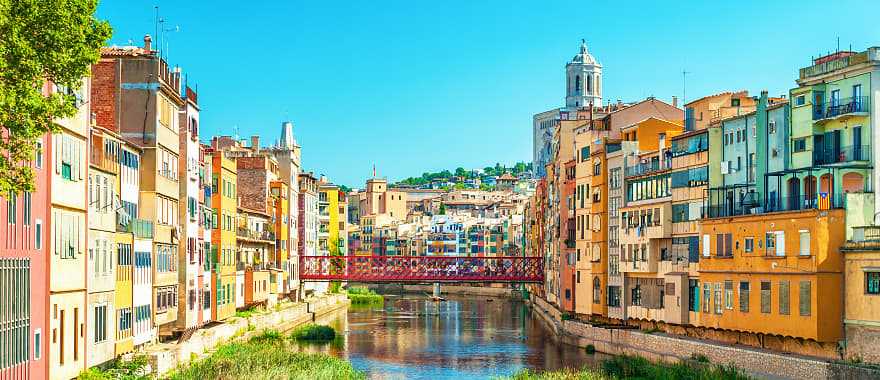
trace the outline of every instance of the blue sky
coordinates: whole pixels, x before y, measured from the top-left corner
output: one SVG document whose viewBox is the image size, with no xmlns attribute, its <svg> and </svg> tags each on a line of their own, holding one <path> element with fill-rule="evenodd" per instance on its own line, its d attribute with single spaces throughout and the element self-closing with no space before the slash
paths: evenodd
<svg viewBox="0 0 880 380">
<path fill-rule="evenodd" d="M 687 70 L 687 99 L 725 90 L 746 89 L 756 94 L 763 88 L 778 96 L 792 87 L 799 67 L 808 66 L 812 57 L 835 49 L 839 36 L 841 48 L 860 50 L 880 44 L 877 0 L 772 2 L 744 0 L 717 5 L 701 1 L 546 1 L 312 1 L 179 1 L 101 0 L 97 17 L 109 20 L 114 29 L 111 45 L 141 44 L 144 33 L 154 34 L 156 4 L 168 30 L 179 25 L 179 31 L 165 33 L 170 64 L 181 66 L 200 93 L 202 135 L 231 134 L 236 126 L 241 137 L 259 134 L 264 142 L 277 140 L 282 120 L 293 120 L 307 170 L 325 174 L 335 182 L 360 188 L 376 164 L 379 175 L 394 180 L 428 171 L 531 160 L 531 115 L 564 104 L 564 64 L 576 53 L 581 37 L 586 39 L 590 51 L 603 66 L 605 99 L 635 101 L 652 95 L 669 102 L 672 96 L 682 96 L 682 70 Z"/>
</svg>

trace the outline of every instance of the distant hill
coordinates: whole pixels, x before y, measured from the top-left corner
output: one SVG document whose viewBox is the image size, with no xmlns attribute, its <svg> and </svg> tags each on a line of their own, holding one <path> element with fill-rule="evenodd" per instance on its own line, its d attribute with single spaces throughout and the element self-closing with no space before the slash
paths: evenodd
<svg viewBox="0 0 880 380">
<path fill-rule="evenodd" d="M 397 182 L 396 185 L 420 186 L 425 185 L 437 180 L 448 182 L 459 183 L 459 179 L 465 180 L 479 178 L 482 180 L 489 177 L 496 177 L 501 175 L 506 172 L 516 176 L 532 170 L 532 163 L 518 162 L 511 167 L 497 163 L 493 166 L 488 166 L 481 169 L 466 169 L 462 167 L 458 167 L 452 171 L 448 170 L 444 170 L 437 172 L 426 172 L 418 177 L 409 177 Z"/>
</svg>

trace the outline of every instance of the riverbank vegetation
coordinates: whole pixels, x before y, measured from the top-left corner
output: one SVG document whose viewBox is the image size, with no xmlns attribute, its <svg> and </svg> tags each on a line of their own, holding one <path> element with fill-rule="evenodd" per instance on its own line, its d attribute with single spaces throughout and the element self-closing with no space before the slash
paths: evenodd
<svg viewBox="0 0 880 380">
<path fill-rule="evenodd" d="M 320 342 L 326 342 L 334 340 L 336 337 L 336 333 L 334 329 L 328 326 L 309 323 L 294 329 L 291 335 L 292 339 L 297 341 Z"/>
<path fill-rule="evenodd" d="M 128 360 L 125 360 L 120 358 L 116 359 L 102 367 L 93 367 L 81 373 L 77 378 L 79 380 L 148 380 L 152 377 L 148 374 L 147 367 L 147 360 L 146 356 L 135 356 Z"/>
<path fill-rule="evenodd" d="M 244 342 L 236 342 L 223 345 L 210 355 L 180 368 L 169 375 L 167 379 L 176 380 L 227 379 L 231 380 L 272 379 L 320 380 L 327 379 L 365 379 L 365 374 L 356 370 L 346 361 L 324 354 L 316 354 L 296 352 L 292 337 L 287 337 L 278 332 L 267 331 Z"/>
<path fill-rule="evenodd" d="M 380 305 L 384 304 L 384 297 L 371 290 L 366 287 L 360 286 L 347 288 L 347 296 L 353 305 Z"/>
<path fill-rule="evenodd" d="M 506 379 L 517 380 L 613 380 L 620 379 L 703 380 L 745 380 L 750 378 L 734 367 L 726 365 L 717 365 L 687 361 L 675 363 L 653 362 L 642 357 L 623 355 L 603 360 L 598 368 L 586 368 L 579 370 L 566 369 L 557 371 L 539 372 L 524 370 Z"/>
</svg>

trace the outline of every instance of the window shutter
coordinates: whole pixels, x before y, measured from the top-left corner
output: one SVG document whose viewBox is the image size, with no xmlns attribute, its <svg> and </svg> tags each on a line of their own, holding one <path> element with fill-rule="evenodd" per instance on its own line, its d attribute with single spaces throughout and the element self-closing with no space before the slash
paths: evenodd
<svg viewBox="0 0 880 380">
<path fill-rule="evenodd" d="M 811 316 L 811 281 L 801 281 L 799 289 L 799 314 L 802 316 Z"/>
<path fill-rule="evenodd" d="M 710 255 L 710 235 L 704 233 L 703 238 L 703 256 L 705 257 L 709 257 Z"/>
<path fill-rule="evenodd" d="M 776 234 L 776 255 L 779 256 L 785 256 L 785 235 L 784 231 L 777 231 Z"/>
</svg>

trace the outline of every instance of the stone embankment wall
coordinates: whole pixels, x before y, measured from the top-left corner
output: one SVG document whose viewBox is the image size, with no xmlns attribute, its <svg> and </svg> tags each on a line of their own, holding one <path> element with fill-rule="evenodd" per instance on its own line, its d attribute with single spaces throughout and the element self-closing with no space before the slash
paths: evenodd
<svg viewBox="0 0 880 380">
<path fill-rule="evenodd" d="M 229 320 L 198 330 L 185 342 L 162 343 L 147 347 L 146 352 L 153 375 L 161 376 L 178 367 L 187 363 L 195 357 L 200 357 L 207 354 L 217 346 L 238 339 L 246 339 L 267 329 L 285 331 L 315 320 L 315 318 L 347 306 L 350 302 L 344 294 L 332 294 L 307 300 L 303 303 L 282 304 L 279 310 L 256 314 L 246 318 L 234 317 Z"/>
<path fill-rule="evenodd" d="M 534 313 L 546 322 L 547 326 L 556 333 L 557 339 L 569 344 L 584 347 L 591 344 L 600 352 L 618 355 L 625 354 L 642 356 L 652 360 L 675 361 L 688 359 L 695 355 L 703 355 L 713 363 L 722 364 L 731 364 L 755 376 L 761 377 L 799 379 L 880 379 L 880 372 L 867 369 L 833 363 L 818 359 L 774 352 L 747 347 L 726 345 L 660 333 L 649 333 L 633 329 L 612 329 L 593 326 L 583 322 L 561 319 L 561 314 L 557 308 L 538 297 L 532 297 L 530 302 Z"/>
</svg>

